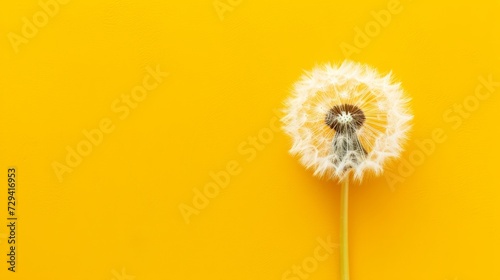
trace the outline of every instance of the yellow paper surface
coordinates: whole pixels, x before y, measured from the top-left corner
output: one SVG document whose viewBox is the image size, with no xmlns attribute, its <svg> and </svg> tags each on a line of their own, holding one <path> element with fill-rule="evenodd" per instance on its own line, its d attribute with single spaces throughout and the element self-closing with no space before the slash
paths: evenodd
<svg viewBox="0 0 500 280">
<path fill-rule="evenodd" d="M 294 82 L 308 69 L 326 62 L 338 63 L 347 58 L 372 65 L 384 73 L 392 71 L 413 100 L 414 126 L 401 160 L 388 164 L 386 176 L 367 178 L 361 185 L 355 184 L 350 188 L 350 253 L 351 279 L 461 280 L 476 279 L 500 279 L 498 263 L 500 247 L 500 193 L 498 175 L 498 109 L 500 105 L 500 1 L 319 1 L 222 0 L 218 1 L 92 1 L 19 0 L 3 2 L 0 11 L 0 161 L 0 279 L 91 279 L 95 280 L 168 279 L 338 279 L 339 185 L 315 178 L 287 153 L 292 141 L 279 130 L 280 109 Z M 15 215 L 8 214 L 8 168 L 16 167 Z M 7 225 L 15 220 L 15 272 L 9 271 L 11 230 Z"/>
</svg>

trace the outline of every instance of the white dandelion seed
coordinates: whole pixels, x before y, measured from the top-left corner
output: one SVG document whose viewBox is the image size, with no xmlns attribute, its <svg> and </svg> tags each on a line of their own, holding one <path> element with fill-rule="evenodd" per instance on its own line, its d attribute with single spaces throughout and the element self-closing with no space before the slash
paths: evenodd
<svg viewBox="0 0 500 280">
<path fill-rule="evenodd" d="M 352 173 L 355 179 L 360 180 L 368 170 L 379 176 L 388 159 L 400 157 L 403 143 L 411 126 L 410 122 L 412 118 L 408 106 L 409 99 L 405 95 L 400 83 L 393 82 L 390 73 L 384 76 L 380 75 L 374 68 L 357 63 L 346 61 L 339 66 L 326 65 L 318 67 L 307 73 L 294 85 L 292 95 L 286 102 L 285 115 L 282 120 L 285 132 L 292 137 L 293 145 L 289 152 L 300 157 L 300 161 L 305 167 L 314 171 L 314 175 L 342 180 Z"/>
</svg>

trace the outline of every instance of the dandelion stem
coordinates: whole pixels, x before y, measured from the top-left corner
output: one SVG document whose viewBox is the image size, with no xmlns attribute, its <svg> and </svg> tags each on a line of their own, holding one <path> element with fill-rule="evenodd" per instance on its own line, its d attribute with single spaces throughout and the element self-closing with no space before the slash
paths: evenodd
<svg viewBox="0 0 500 280">
<path fill-rule="evenodd" d="M 345 178 L 341 184 L 340 213 L 340 280 L 349 280 L 349 271 L 348 248 L 348 199 L 349 179 Z"/>
</svg>

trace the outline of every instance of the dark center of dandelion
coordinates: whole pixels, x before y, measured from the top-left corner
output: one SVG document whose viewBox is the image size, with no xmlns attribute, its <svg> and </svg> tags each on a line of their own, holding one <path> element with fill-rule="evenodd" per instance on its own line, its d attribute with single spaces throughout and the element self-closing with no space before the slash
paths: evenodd
<svg viewBox="0 0 500 280">
<path fill-rule="evenodd" d="M 357 136 L 356 131 L 362 126 L 366 119 L 366 118 L 362 110 L 358 106 L 347 104 L 343 104 L 332 107 L 326 115 L 325 120 L 326 125 L 335 130 L 335 134 L 332 145 L 334 158 L 333 159 L 333 163 L 342 170 L 345 171 L 358 165 L 365 157 L 368 154 L 361 144 Z"/>
<path fill-rule="evenodd" d="M 346 104 L 341 104 L 343 105 L 338 105 L 331 108 L 326 115 L 325 122 L 329 127 L 333 129 L 337 132 L 342 133 L 350 131 L 354 131 L 360 128 L 366 119 L 364 114 L 362 110 L 358 107 L 354 105 Z"/>
</svg>

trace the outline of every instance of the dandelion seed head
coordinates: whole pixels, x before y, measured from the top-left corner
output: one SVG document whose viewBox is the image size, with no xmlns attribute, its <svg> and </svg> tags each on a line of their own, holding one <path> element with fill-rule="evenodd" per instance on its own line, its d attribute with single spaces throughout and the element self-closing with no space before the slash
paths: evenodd
<svg viewBox="0 0 500 280">
<path fill-rule="evenodd" d="M 398 157 L 402 150 L 402 146 L 410 127 L 411 115 L 408 108 L 408 100 L 400 84 L 394 82 L 390 74 L 382 76 L 373 68 L 357 63 L 347 61 L 338 66 L 326 65 L 318 67 L 307 73 L 295 84 L 291 97 L 286 100 L 285 115 L 282 119 L 284 131 L 292 138 L 291 154 L 298 155 L 302 164 L 307 168 L 313 170 L 316 176 L 341 179 L 351 174 L 360 181 L 368 170 L 377 175 L 381 173 L 388 159 Z"/>
</svg>

